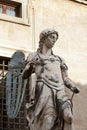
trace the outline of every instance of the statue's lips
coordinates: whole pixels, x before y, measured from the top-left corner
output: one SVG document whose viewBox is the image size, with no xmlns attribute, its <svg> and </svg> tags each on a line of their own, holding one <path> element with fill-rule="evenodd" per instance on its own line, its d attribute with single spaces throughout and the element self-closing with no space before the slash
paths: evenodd
<svg viewBox="0 0 87 130">
<path fill-rule="evenodd" d="M 54 43 L 56 42 L 52 42 L 51 45 L 54 46 Z"/>
<path fill-rule="evenodd" d="M 49 47 L 53 47 L 55 43 L 56 42 L 50 42 L 46 45 Z"/>
</svg>

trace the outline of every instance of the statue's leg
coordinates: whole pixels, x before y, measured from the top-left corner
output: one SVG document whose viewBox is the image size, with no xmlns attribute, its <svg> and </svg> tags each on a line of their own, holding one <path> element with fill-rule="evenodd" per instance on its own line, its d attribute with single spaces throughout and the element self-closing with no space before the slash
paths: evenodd
<svg viewBox="0 0 87 130">
<path fill-rule="evenodd" d="M 52 130 L 53 127 L 55 122 L 55 117 L 52 115 L 49 115 L 45 116 L 43 124 L 41 127 L 41 130 Z"/>
<path fill-rule="evenodd" d="M 54 126 L 56 118 L 56 112 L 53 102 L 53 101 L 52 97 L 53 99 L 52 95 L 49 95 L 48 98 L 46 105 L 44 109 L 44 111 L 42 115 L 41 122 L 41 129 L 39 130 L 52 130 L 52 129 Z M 53 128 L 53 130 L 54 130 L 54 129 Z"/>
<path fill-rule="evenodd" d="M 70 107 L 66 108 L 65 108 L 63 112 L 64 124 L 64 130 L 74 130 L 73 121 L 73 117 L 72 112 Z"/>
<path fill-rule="evenodd" d="M 56 115 L 57 117 L 55 107 L 53 102 L 53 98 L 52 94 L 51 89 L 44 84 L 44 86 L 42 86 L 42 90 L 37 102 L 34 113 L 32 114 L 34 115 L 32 120 L 30 124 L 30 130 L 52 130 L 53 127 L 56 119 Z M 38 83 L 38 87 L 41 87 L 41 84 Z"/>
</svg>

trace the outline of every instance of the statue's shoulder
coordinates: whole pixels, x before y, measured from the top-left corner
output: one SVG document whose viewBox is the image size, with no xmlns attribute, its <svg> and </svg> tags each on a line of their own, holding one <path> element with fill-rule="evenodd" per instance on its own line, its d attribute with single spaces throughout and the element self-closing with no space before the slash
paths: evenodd
<svg viewBox="0 0 87 130">
<path fill-rule="evenodd" d="M 66 64 L 65 59 L 57 55 L 54 55 L 59 59 L 61 68 L 65 70 L 68 70 L 68 68 Z"/>
<path fill-rule="evenodd" d="M 65 59 L 59 56 L 57 57 L 61 60 L 60 61 L 62 64 L 65 63 Z"/>
<path fill-rule="evenodd" d="M 29 53 L 29 54 L 27 58 L 27 62 L 31 61 L 36 59 L 38 55 L 37 56 L 37 52 L 33 52 Z"/>
<path fill-rule="evenodd" d="M 60 57 L 61 56 L 55 55 L 53 53 L 53 55 L 56 59 L 60 61 L 60 63 L 65 63 L 65 62 L 64 58 Z"/>
</svg>

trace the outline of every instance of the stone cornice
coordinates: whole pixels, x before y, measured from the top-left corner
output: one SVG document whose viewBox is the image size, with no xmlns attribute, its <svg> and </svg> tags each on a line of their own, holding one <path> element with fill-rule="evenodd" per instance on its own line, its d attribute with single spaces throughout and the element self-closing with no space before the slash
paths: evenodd
<svg viewBox="0 0 87 130">
<path fill-rule="evenodd" d="M 79 3 L 87 5 L 87 0 L 71 0 L 74 1 L 79 2 Z"/>
</svg>

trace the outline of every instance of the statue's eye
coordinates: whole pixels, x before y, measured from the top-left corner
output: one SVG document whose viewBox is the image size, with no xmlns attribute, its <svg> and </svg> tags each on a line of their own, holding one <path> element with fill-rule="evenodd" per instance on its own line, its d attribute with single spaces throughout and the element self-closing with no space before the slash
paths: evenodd
<svg viewBox="0 0 87 130">
<path fill-rule="evenodd" d="M 56 39 L 57 38 L 53 35 L 48 36 L 52 39 Z"/>
</svg>

